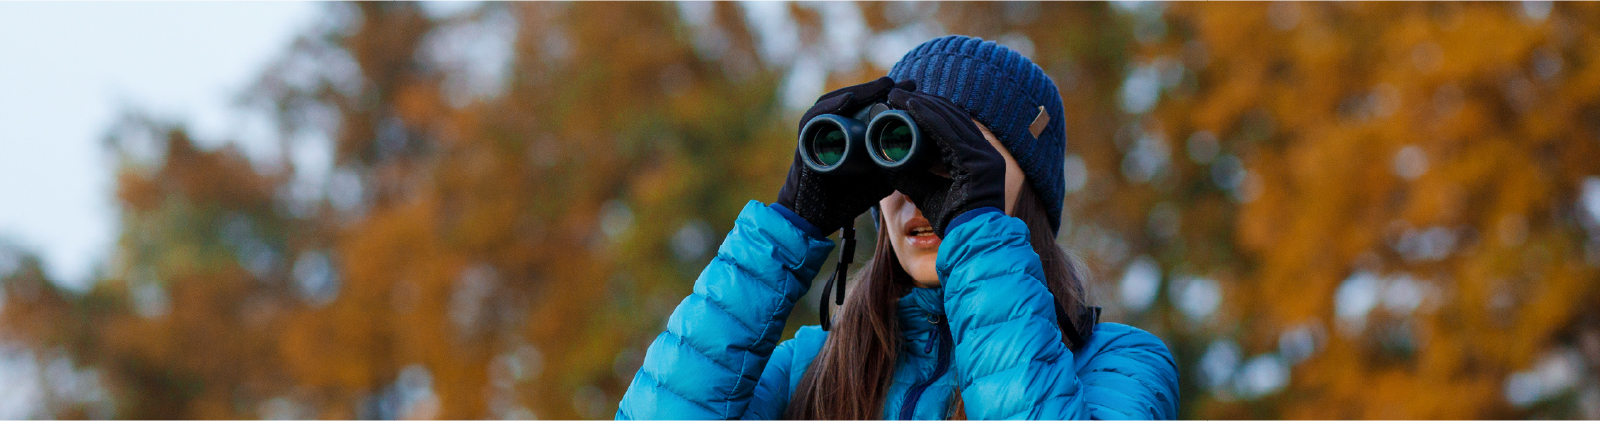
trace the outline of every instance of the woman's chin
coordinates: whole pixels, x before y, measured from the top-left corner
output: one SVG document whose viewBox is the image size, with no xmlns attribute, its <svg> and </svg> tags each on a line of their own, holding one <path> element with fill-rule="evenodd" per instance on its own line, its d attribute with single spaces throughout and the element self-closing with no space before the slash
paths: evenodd
<svg viewBox="0 0 1600 421">
<path fill-rule="evenodd" d="M 918 287 L 930 288 L 940 286 L 940 282 L 937 274 L 936 265 L 937 253 L 919 253 L 913 258 L 903 262 L 907 272 L 912 278 Z"/>
</svg>

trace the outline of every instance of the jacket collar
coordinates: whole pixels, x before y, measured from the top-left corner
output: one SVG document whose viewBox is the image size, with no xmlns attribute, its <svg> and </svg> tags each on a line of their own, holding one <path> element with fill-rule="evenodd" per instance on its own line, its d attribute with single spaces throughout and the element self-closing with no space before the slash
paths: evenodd
<svg viewBox="0 0 1600 421">
<path fill-rule="evenodd" d="M 942 288 L 912 288 L 910 292 L 897 301 L 897 313 L 902 343 L 902 351 L 921 358 L 931 358 L 937 355 L 938 349 L 930 350 L 928 346 L 933 337 L 938 334 L 938 328 L 945 328 Z"/>
</svg>

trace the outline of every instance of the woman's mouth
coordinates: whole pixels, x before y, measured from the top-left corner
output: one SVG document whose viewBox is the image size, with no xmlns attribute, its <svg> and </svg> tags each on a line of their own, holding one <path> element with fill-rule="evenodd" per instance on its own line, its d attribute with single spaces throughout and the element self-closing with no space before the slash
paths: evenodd
<svg viewBox="0 0 1600 421">
<path fill-rule="evenodd" d="M 911 220 L 907 221 L 905 233 L 907 242 L 912 246 L 918 248 L 931 248 L 936 249 L 939 245 L 941 240 L 936 234 L 933 228 L 926 219 L 918 217 Z"/>
</svg>

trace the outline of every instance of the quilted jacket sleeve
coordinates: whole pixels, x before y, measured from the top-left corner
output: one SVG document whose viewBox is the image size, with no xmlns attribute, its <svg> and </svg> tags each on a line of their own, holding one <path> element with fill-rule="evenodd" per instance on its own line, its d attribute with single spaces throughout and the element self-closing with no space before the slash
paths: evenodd
<svg viewBox="0 0 1600 421">
<path fill-rule="evenodd" d="M 1101 323 L 1090 341 L 1090 346 L 1080 358 L 1090 358 L 1078 372 L 1082 391 L 1091 419 L 1173 419 L 1177 417 L 1178 386 L 1175 361 L 1166 347 L 1156 336 L 1133 327 L 1114 323 Z"/>
<path fill-rule="evenodd" d="M 761 379 L 756 387 L 754 396 L 742 418 L 754 420 L 761 419 L 783 419 L 795 387 L 819 351 L 827 334 L 817 326 L 804 326 L 798 331 L 795 338 L 779 344 L 761 375 Z"/>
<path fill-rule="evenodd" d="M 774 210 L 753 200 L 743 209 L 732 230 L 695 283 L 692 294 L 685 298 L 668 318 L 666 330 L 649 347 L 643 364 L 625 393 L 616 415 L 617 419 L 731 419 L 743 416 L 795 302 L 803 296 L 834 243 L 805 233 Z"/>
<path fill-rule="evenodd" d="M 1063 344 L 1055 321 L 1052 297 L 1043 282 L 1044 277 L 1039 258 L 1029 245 L 1027 228 L 1021 220 L 991 211 L 952 228 L 942 243 L 936 267 L 943 284 L 945 308 L 955 342 L 954 365 L 969 419 L 1094 419 L 1115 418 L 1168 419 L 1176 416 L 1176 372 L 1170 354 L 1157 338 L 1141 331 L 1097 331 L 1090 345 L 1110 339 L 1112 343 L 1080 348 L 1088 359 L 1081 372 L 1073 352 Z"/>
</svg>

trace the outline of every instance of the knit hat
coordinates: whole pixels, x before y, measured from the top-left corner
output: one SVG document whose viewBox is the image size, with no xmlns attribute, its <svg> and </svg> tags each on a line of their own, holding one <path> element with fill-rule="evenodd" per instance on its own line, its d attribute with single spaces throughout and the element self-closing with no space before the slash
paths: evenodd
<svg viewBox="0 0 1600 421">
<path fill-rule="evenodd" d="M 1057 87 L 1045 72 L 1026 57 L 998 43 L 973 37 L 953 35 L 928 41 L 913 49 L 894 65 L 888 75 L 897 82 L 915 80 L 919 91 L 949 99 L 990 130 L 1015 159 L 1036 193 L 1043 201 L 1049 213 L 1052 231 L 1059 231 L 1064 189 L 1065 136 L 1062 101 Z"/>
</svg>

